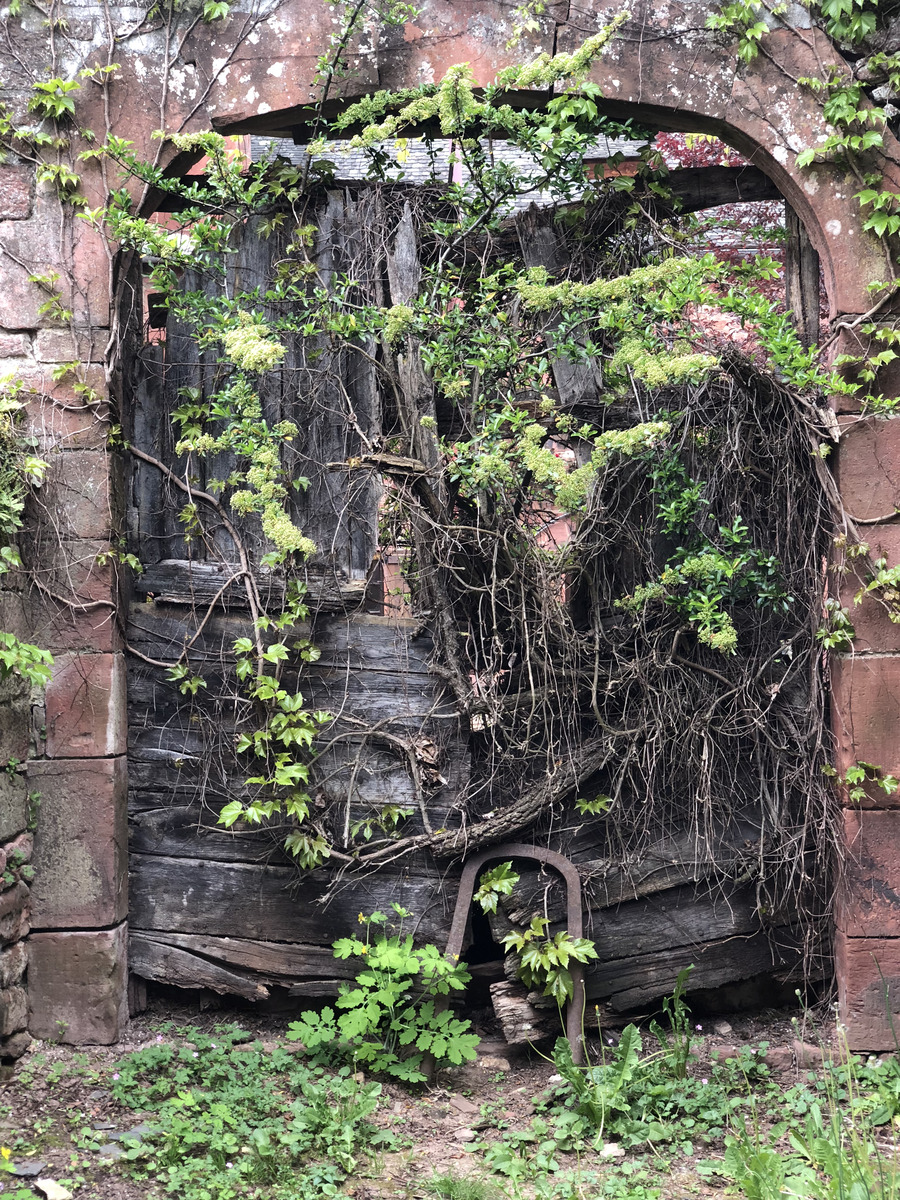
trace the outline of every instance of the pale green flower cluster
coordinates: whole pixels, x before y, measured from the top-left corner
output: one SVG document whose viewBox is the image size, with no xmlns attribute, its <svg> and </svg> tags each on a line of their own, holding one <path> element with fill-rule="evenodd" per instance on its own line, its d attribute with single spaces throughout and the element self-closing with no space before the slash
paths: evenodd
<svg viewBox="0 0 900 1200">
<path fill-rule="evenodd" d="M 474 114 L 478 106 L 474 94 L 475 79 L 468 62 L 451 66 L 440 87 L 437 99 L 437 108 L 442 135 L 451 136 L 464 126 L 467 119 Z"/>
<path fill-rule="evenodd" d="M 299 553 L 308 557 L 316 552 L 316 544 L 293 524 L 283 507 L 273 502 L 263 507 L 261 514 L 261 521 L 264 534 L 281 553 Z"/>
<path fill-rule="evenodd" d="M 559 307 L 564 308 L 578 304 L 602 304 L 645 295 L 650 291 L 671 280 L 687 277 L 698 280 L 706 274 L 706 266 L 697 260 L 684 257 L 672 257 L 652 265 L 636 269 L 628 274 L 610 279 L 599 279 L 587 284 L 567 280 L 556 284 L 549 284 L 549 273 L 542 267 L 530 268 L 517 283 L 516 287 L 525 307 L 533 311 L 547 311 Z"/>
<path fill-rule="evenodd" d="M 239 325 L 223 333 L 222 340 L 226 354 L 230 361 L 240 369 L 253 372 L 264 372 L 275 368 L 284 359 L 285 351 L 283 344 L 269 338 L 271 331 L 266 324 L 254 321 L 250 313 L 238 312 Z"/>
<path fill-rule="evenodd" d="M 396 304 L 385 311 L 385 318 L 384 333 L 385 339 L 389 344 L 393 345 L 403 337 L 412 325 L 415 319 L 414 311 L 406 304 Z"/>
<path fill-rule="evenodd" d="M 610 454 L 618 454 L 629 458 L 651 449 L 666 438 L 672 426 L 666 421 L 655 421 L 637 425 L 627 429 L 607 431 L 594 439 L 594 447 L 590 462 L 567 473 L 557 490 L 557 502 L 564 511 L 575 512 L 584 506 L 588 492 L 598 472 L 604 466 Z"/>
<path fill-rule="evenodd" d="M 520 454 L 525 467 L 532 473 L 535 482 L 540 485 L 548 485 L 557 490 L 566 480 L 568 472 L 566 463 L 550 449 L 541 445 L 547 435 L 543 425 L 534 423 L 524 429 L 520 446 Z"/>
<path fill-rule="evenodd" d="M 510 67 L 500 72 L 496 78 L 497 85 L 507 88 L 546 87 L 563 80 L 572 80 L 583 76 L 600 56 L 616 30 L 627 20 L 630 14 L 625 10 L 615 17 L 606 27 L 587 39 L 574 53 L 562 53 L 552 56 L 545 52 L 526 65 Z"/>
<path fill-rule="evenodd" d="M 651 351 L 638 337 L 623 340 L 609 364 L 611 371 L 616 372 L 626 366 L 630 367 L 636 377 L 650 387 L 674 386 L 690 381 L 698 381 L 719 365 L 716 356 L 699 353 L 677 354 L 666 351 Z"/>
</svg>

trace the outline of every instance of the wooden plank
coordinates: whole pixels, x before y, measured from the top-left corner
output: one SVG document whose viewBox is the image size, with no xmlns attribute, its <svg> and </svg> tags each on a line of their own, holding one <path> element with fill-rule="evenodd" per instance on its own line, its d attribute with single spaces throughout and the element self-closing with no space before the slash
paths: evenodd
<svg viewBox="0 0 900 1200">
<path fill-rule="evenodd" d="M 288 991 L 289 997 L 310 998 L 326 998 L 339 996 L 342 984 L 346 981 L 339 979 L 324 979 L 318 980 L 302 981 L 291 985 Z"/>
<path fill-rule="evenodd" d="M 389 913 L 394 900 L 415 914 L 408 926 L 420 940 L 443 946 L 448 936 L 451 915 L 445 907 L 454 893 L 453 882 L 443 883 L 439 875 L 422 871 L 421 862 L 413 873 L 413 863 L 363 878 L 348 877 L 339 883 L 327 908 L 322 901 L 334 882 L 331 871 L 322 868 L 304 875 L 292 868 L 133 853 L 130 857 L 130 918 L 139 930 L 231 937 L 237 929 L 244 938 L 262 940 L 327 945 L 358 927 L 358 912 L 368 914 L 378 909 Z"/>
<path fill-rule="evenodd" d="M 611 850 L 605 857 L 596 857 L 598 846 L 606 851 L 607 829 L 605 820 L 580 821 L 575 832 L 562 830 L 553 838 L 553 847 L 571 858 L 577 865 L 581 876 L 586 910 L 602 910 L 642 896 L 652 895 L 683 884 L 694 883 L 727 871 L 747 856 L 748 846 L 756 846 L 759 831 L 753 821 L 741 815 L 700 844 L 689 830 L 672 832 L 624 861 Z M 524 863 L 516 867 L 522 877 L 515 894 L 503 904 L 509 919 L 516 924 L 527 924 L 535 913 L 547 914 L 553 923 L 562 921 L 565 910 L 564 887 L 555 872 L 543 871 Z"/>
<path fill-rule="evenodd" d="M 287 636 L 311 636 L 322 656 L 316 668 L 321 669 L 390 671 L 430 679 L 433 689 L 441 686 L 429 671 L 434 642 L 420 622 L 411 619 L 355 614 L 347 617 L 331 616 L 310 625 L 295 626 Z M 129 641 L 145 652 L 157 646 L 167 658 L 176 653 L 196 632 L 197 618 L 188 604 L 151 604 L 136 602 L 128 609 Z M 235 639 L 251 632 L 250 622 L 242 614 L 217 612 L 209 621 L 195 644 L 198 650 L 213 653 L 220 657 L 223 643 L 229 648 Z M 207 603 L 215 591 L 209 586 Z"/>
<path fill-rule="evenodd" d="M 152 932 L 137 930 L 138 934 L 156 943 L 169 945 L 196 955 L 201 955 L 216 962 L 251 970 L 270 977 L 305 977 L 351 979 L 355 976 L 357 965 L 347 960 L 336 959 L 331 948 L 317 945 L 266 941 L 241 938 Z"/>
<path fill-rule="evenodd" d="M 564 1027 L 555 1004 L 553 1009 L 536 1009 L 528 999 L 527 989 L 521 984 L 504 981 L 490 984 L 490 992 L 493 1010 L 502 1027 L 506 1042 L 511 1045 L 526 1045 L 544 1038 L 564 1034 Z"/>
<path fill-rule="evenodd" d="M 290 867 L 290 859 L 281 848 L 282 836 L 267 830 L 230 831 L 216 825 L 219 808 L 214 806 L 203 809 L 197 804 L 189 806 L 169 806 L 129 813 L 129 847 L 132 852 L 170 857 L 203 858 L 219 862 L 227 861 Z"/>
<path fill-rule="evenodd" d="M 129 938 L 129 968 L 135 974 L 143 978 L 187 988 L 208 988 L 221 994 L 235 994 L 250 1000 L 266 999 L 269 994 L 265 986 L 242 975 L 225 969 L 178 948 L 156 941 L 132 931 Z"/>
<path fill-rule="evenodd" d="M 158 603 L 206 607 L 218 597 L 217 603 L 224 609 L 248 610 L 249 603 L 243 579 L 227 583 L 233 572 L 233 564 L 221 561 L 200 561 L 185 559 L 166 559 L 147 566 L 143 574 L 134 581 L 134 593 L 141 598 L 151 594 Z M 353 579 L 313 564 L 306 567 L 301 577 L 308 589 L 310 605 L 320 612 L 349 612 L 359 607 L 364 601 L 366 588 L 365 577 Z M 268 572 L 260 571 L 253 575 L 260 593 L 267 605 L 277 606 L 284 598 L 284 581 Z"/>
<path fill-rule="evenodd" d="M 731 167 L 716 165 L 712 166 L 675 169 L 666 176 L 666 185 L 680 203 L 680 212 L 690 213 L 726 204 L 778 200 L 783 199 L 776 185 L 758 168 L 751 166 Z"/>
<path fill-rule="evenodd" d="M 798 968 L 803 961 L 803 938 L 786 931 L 778 931 L 778 943 L 774 946 L 766 933 L 709 942 L 702 946 L 681 946 L 636 957 L 621 958 L 588 964 L 586 971 L 586 996 L 589 1001 L 600 999 L 608 1000 L 614 1010 L 621 1012 L 645 1007 L 671 992 L 678 972 L 689 965 L 695 966 L 690 978 L 690 989 L 714 988 L 758 975 Z"/>
<path fill-rule="evenodd" d="M 799 216 L 790 205 L 785 204 L 786 227 L 788 236 L 785 248 L 784 268 L 786 303 L 792 314 L 798 335 L 804 347 L 808 348 L 819 340 L 820 326 L 820 259 Z"/>
</svg>

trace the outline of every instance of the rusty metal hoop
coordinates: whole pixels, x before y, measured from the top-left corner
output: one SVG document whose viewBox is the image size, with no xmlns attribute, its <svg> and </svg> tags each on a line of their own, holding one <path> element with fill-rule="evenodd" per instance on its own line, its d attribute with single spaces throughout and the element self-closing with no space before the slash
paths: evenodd
<svg viewBox="0 0 900 1200">
<path fill-rule="evenodd" d="M 583 937 L 583 927 L 580 877 L 574 863 L 558 852 L 521 843 L 506 843 L 481 852 L 466 862 L 461 877 L 453 919 L 445 953 L 448 958 L 457 961 L 461 953 L 472 899 L 478 873 L 487 862 L 499 858 L 526 858 L 536 860 L 555 868 L 565 880 L 567 891 L 567 923 L 569 935 L 574 938 Z M 583 1018 L 585 1006 L 584 974 L 582 964 L 573 962 L 571 969 L 573 996 L 568 1008 L 566 1023 L 566 1032 L 574 1063 L 580 1063 L 583 1058 Z"/>
</svg>

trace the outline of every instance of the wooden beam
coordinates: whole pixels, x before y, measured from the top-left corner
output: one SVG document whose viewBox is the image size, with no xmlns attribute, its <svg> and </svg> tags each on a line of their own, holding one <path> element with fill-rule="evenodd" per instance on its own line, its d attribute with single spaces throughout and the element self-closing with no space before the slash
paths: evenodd
<svg viewBox="0 0 900 1200">
<path fill-rule="evenodd" d="M 804 225 L 792 207 L 785 203 L 787 238 L 784 269 L 787 306 L 791 309 L 799 337 L 804 347 L 808 348 L 818 342 L 820 325 L 820 257 L 811 243 Z"/>
</svg>

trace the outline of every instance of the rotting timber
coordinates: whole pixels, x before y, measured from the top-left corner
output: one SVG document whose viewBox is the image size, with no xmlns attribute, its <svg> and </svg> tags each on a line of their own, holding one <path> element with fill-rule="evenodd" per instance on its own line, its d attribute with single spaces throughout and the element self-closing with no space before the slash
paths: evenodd
<svg viewBox="0 0 900 1200">
<path fill-rule="evenodd" d="M 536 552 L 533 533 L 549 514 L 520 514 L 521 538 L 506 515 L 451 502 L 421 417 L 449 436 L 466 420 L 436 394 L 409 342 L 391 357 L 370 344 L 360 354 L 320 339 L 293 339 L 284 368 L 268 376 L 263 400 L 274 419 L 295 419 L 302 436 L 286 450 L 311 485 L 295 498 L 297 521 L 320 547 L 307 569 L 310 635 L 322 655 L 298 680 L 309 702 L 336 715 L 320 740 L 312 790 L 317 822 L 335 849 L 325 865 L 302 874 L 280 847 L 285 827 L 225 832 L 215 818 L 247 774 L 232 749 L 247 708 L 230 680 L 229 645 L 249 628 L 246 600 L 231 578 L 227 538 L 186 539 L 173 477 L 182 475 L 169 416 L 180 388 L 208 386 L 216 369 L 171 315 L 164 342 L 136 352 L 130 415 L 129 541 L 147 568 L 136 581 L 128 619 L 131 912 L 130 968 L 137 977 L 258 999 L 277 987 L 304 998 L 334 995 L 351 968 L 328 949 L 365 912 L 398 902 L 415 914 L 417 938 L 444 945 L 464 855 L 512 839 L 552 848 L 575 862 L 582 878 L 587 934 L 600 955 L 586 970 L 586 997 L 620 1012 L 640 1010 L 668 991 L 679 969 L 693 962 L 692 989 L 709 989 L 762 976 L 800 981 L 821 975 L 827 905 L 808 881 L 825 878 L 834 826 L 820 769 L 825 739 L 820 650 L 815 640 L 831 516 L 810 451 L 815 414 L 749 362 L 735 360 L 712 383 L 669 390 L 652 404 L 680 413 L 680 455 L 702 477 L 711 520 L 741 514 L 755 542 L 779 558 L 794 607 L 776 618 L 750 604 L 735 618 L 745 653 L 728 659 L 701 646 L 677 616 L 658 611 L 635 618 L 614 603 L 657 573 L 668 549 L 653 516 L 653 478 L 632 461 L 608 469 L 560 558 Z M 400 187 L 324 191 L 317 201 L 314 258 L 321 278 L 352 277 L 365 302 L 386 306 L 415 296 L 430 252 L 417 199 Z M 639 264 L 641 240 L 622 235 L 614 205 L 568 227 L 527 212 L 477 253 L 504 252 L 581 280 Z M 552 388 L 566 410 L 603 428 L 628 427 L 653 409 L 640 384 L 610 405 L 601 366 L 555 358 Z M 546 911 L 554 931 L 565 924 L 563 889 L 539 868 L 518 863 L 523 881 L 491 923 L 495 942 L 509 926 Z M 282 248 L 247 229 L 231 269 L 246 287 L 264 285 Z M 193 647 L 209 685 L 187 698 L 167 679 L 164 665 L 194 634 Z M 397 836 L 352 843 L 351 831 L 388 802 L 411 812 Z M 402 615 L 392 615 L 383 560 L 398 548 L 410 597 Z M 575 800 L 608 796 L 609 811 L 585 816 Z M 250 517 L 241 528 L 251 548 L 261 540 Z M 283 585 L 259 569 L 262 592 Z"/>
</svg>

